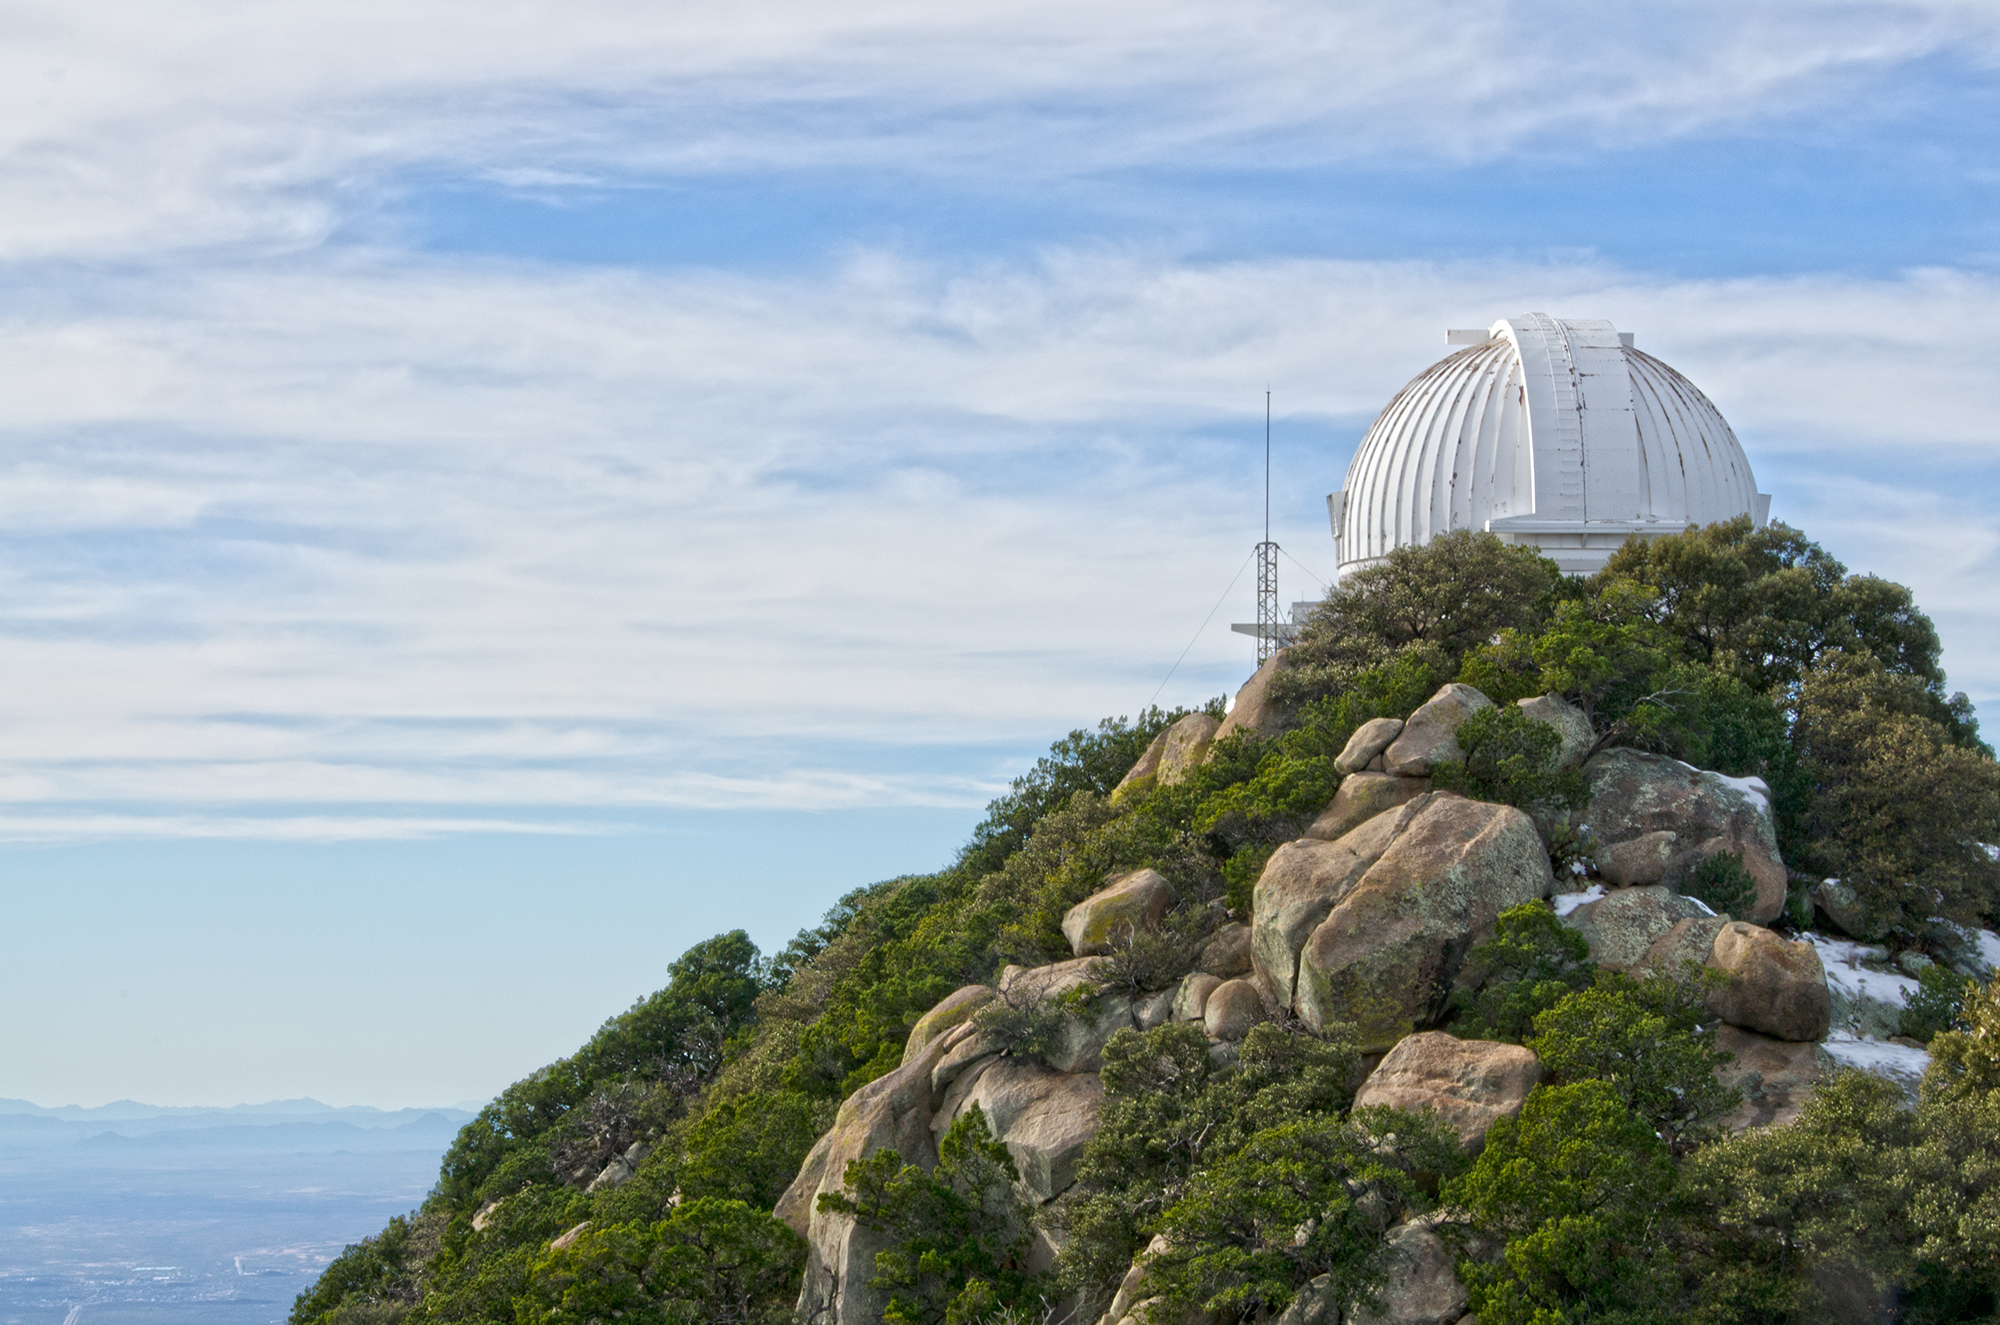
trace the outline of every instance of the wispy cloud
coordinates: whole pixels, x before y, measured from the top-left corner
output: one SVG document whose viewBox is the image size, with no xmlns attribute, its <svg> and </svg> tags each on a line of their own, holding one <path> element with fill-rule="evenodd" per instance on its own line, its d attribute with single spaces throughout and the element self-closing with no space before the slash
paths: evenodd
<svg viewBox="0 0 2000 1325">
<path fill-rule="evenodd" d="M 1441 330 L 1535 307 L 1612 316 L 1709 390 L 1737 426 L 1780 501 L 1858 565 L 1906 577 L 1941 617 L 1957 684 L 2000 696 L 1987 627 L 2000 607 L 1996 522 L 1952 492 L 1949 471 L 2000 465 L 1980 360 L 2000 293 L 1985 276 L 1920 272 L 1900 278 L 1671 282 L 1606 268 L 1280 261 L 1198 265 L 1162 255 L 1093 248 L 970 272 L 867 253 L 829 274 L 764 278 L 560 271 L 352 257 L 78 279 L 66 304 L 0 316 L 0 377 L 19 385 L 6 404 L 0 798 L 44 815 L 7 831 L 95 833 L 157 815 L 163 831 L 408 833 L 479 824 L 553 822 L 588 807 L 968 805 L 992 793 L 992 776 L 881 774 L 901 749 L 1033 742 L 1086 718 L 1143 704 L 1253 536 L 1255 410 L 1268 378 L 1281 404 L 1281 539 L 1308 564 L 1327 541 L 1316 501 L 1340 483 L 1348 445 L 1395 388 L 1443 351 Z M 1169 700 L 1213 694 L 1241 671 L 1240 641 L 1217 629 L 1197 647 Z M 401 820 L 382 805 L 449 809 Z M 1884 465 L 1903 452 L 1947 466 Z"/>
<path fill-rule="evenodd" d="M 1949 3 L 1672 4 L 1613 11 L 1585 4 L 1318 6 L 1295 3 L 915 4 L 893 0 L 825 6 L 778 0 L 715 9 L 536 0 L 504 10 L 461 2 L 153 6 L 105 0 L 10 11 L 0 61 L 0 256 L 140 254 L 168 246 L 309 246 L 410 172 L 491 181 L 537 193 L 664 173 L 869 167 L 938 174 L 1047 178 L 1138 166 L 1219 164 L 1253 147 L 1264 164 L 1324 162 L 1394 152 L 1465 161 L 1530 143 L 1569 149 L 1636 143 L 1799 115 L 1865 117 L 1873 80 L 1924 59 L 1990 68 L 2000 24 L 1989 5 Z"/>
</svg>

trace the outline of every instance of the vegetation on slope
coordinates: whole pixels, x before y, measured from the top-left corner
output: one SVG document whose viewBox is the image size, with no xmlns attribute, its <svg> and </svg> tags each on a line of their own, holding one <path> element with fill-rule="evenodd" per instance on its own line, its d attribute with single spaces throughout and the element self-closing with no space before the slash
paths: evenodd
<svg viewBox="0 0 2000 1325">
<path fill-rule="evenodd" d="M 1902 587 L 1848 572 L 1795 530 L 1736 522 L 1623 549 L 1600 576 L 1570 581 L 1531 551 L 1460 533 L 1344 580 L 1290 651 L 1273 687 L 1292 723 L 1277 736 L 1225 738 L 1186 780 L 1112 797 L 1121 776 L 1178 713 L 1153 711 L 1070 734 L 996 803 L 949 868 L 856 890 L 776 956 L 761 956 L 741 931 L 699 943 L 670 967 L 667 987 L 606 1024 L 580 1051 L 511 1086 L 462 1131 L 423 1207 L 343 1254 L 293 1308 L 294 1325 L 400 1322 L 777 1321 L 789 1319 L 805 1248 L 770 1212 L 842 1098 L 895 1066 L 916 1018 L 960 986 L 1069 956 L 1059 920 L 1112 874 L 1150 866 L 1171 880 L 1179 900 L 1160 933 L 1114 955 L 1115 980 L 1130 991 L 1170 988 L 1218 924 L 1244 916 L 1263 860 L 1305 827 L 1338 787 L 1331 760 L 1362 721 L 1407 714 L 1447 680 L 1466 680 L 1500 701 L 1556 691 L 1587 712 L 1603 745 L 1631 745 L 1769 783 L 1784 857 L 1806 881 L 1837 874 L 1911 947 L 1932 914 L 1990 922 L 2000 909 L 2000 772 L 1960 696 L 1946 695 L 1936 633 Z M 1482 1321 L 1799 1320 L 1896 1300 L 1910 1321 L 1988 1320 L 2000 1303 L 2000 1004 L 1938 985 L 1934 1070 L 1915 1109 L 1867 1078 L 1836 1081 L 1793 1127 L 1717 1140 L 1724 1110 L 1696 987 L 1599 976 L 1542 906 L 1511 913 L 1476 959 L 1488 981 L 1457 1008 L 1464 1032 L 1529 1043 L 1550 1079 L 1469 1165 L 1424 1120 L 1350 1114 L 1355 1053 L 1343 1035 L 1259 1026 L 1226 1071 L 1188 1025 L 1122 1035 L 1106 1052 L 1104 1122 L 1072 1191 L 1042 1216 L 1069 1238 L 1053 1275 L 1028 1275 L 1021 1249 L 1027 1226 L 983 1122 L 949 1138 L 954 1163 L 933 1175 L 860 1167 L 843 1199 L 894 1238 L 880 1270 L 902 1320 L 1022 1320 L 1044 1298 L 1098 1310 L 1151 1237 L 1175 1235 L 1158 1280 L 1169 1301 L 1247 1320 L 1271 1314 L 1319 1275 L 1364 1298 L 1380 1273 L 1380 1212 L 1445 1204 L 1463 1217 L 1466 1276 Z M 1467 794 L 1530 808 L 1561 864 L 1588 854 L 1572 823 L 1580 788 L 1553 771 L 1545 737 L 1501 711 L 1467 734 L 1467 760 L 1442 776 Z M 1741 887 L 1720 865 L 1701 887 Z"/>
</svg>

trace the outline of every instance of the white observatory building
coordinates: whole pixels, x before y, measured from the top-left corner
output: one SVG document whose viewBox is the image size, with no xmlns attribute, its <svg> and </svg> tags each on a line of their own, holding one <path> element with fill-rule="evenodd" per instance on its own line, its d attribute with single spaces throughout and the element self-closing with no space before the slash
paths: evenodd
<svg viewBox="0 0 2000 1325">
<path fill-rule="evenodd" d="M 1767 521 L 1770 497 L 1759 493 L 1746 454 L 1720 412 L 1685 376 L 1640 351 L 1608 321 L 1563 319 L 1532 313 L 1497 321 L 1485 330 L 1447 332 L 1448 345 L 1463 346 L 1406 384 L 1375 420 L 1350 463 L 1343 489 L 1328 498 L 1340 576 L 1380 560 L 1398 545 L 1419 545 L 1452 530 L 1490 531 L 1509 543 L 1532 544 L 1573 575 L 1594 572 L 1632 535 L 1655 537 L 1746 515 L 1761 529 Z"/>
</svg>

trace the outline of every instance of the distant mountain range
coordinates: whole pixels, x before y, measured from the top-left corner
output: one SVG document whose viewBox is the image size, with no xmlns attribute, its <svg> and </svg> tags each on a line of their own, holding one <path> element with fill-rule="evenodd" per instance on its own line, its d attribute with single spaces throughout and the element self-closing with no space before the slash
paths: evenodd
<svg viewBox="0 0 2000 1325">
<path fill-rule="evenodd" d="M 204 1149 L 332 1151 L 346 1150 L 440 1149 L 475 1112 L 464 1107 L 383 1110 L 368 1106 L 333 1106 L 308 1098 L 229 1106 L 165 1106 L 122 1100 L 95 1107 L 68 1105 L 50 1108 L 19 1099 L 0 1099 L 0 1150 L 81 1144 L 92 1148 Z"/>
</svg>

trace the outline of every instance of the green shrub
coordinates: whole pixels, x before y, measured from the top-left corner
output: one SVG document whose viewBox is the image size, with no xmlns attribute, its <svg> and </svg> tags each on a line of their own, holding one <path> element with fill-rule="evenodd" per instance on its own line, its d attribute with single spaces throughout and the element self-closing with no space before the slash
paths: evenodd
<svg viewBox="0 0 2000 1325">
<path fill-rule="evenodd" d="M 1034 1282 L 1021 1267 L 1032 1231 L 1027 1214 L 1013 1190 L 1019 1175 L 1005 1147 L 992 1138 L 981 1108 L 976 1103 L 950 1127 L 939 1147 L 939 1161 L 934 1172 L 905 1162 L 889 1149 L 848 1164 L 842 1192 L 820 1194 L 819 1208 L 851 1214 L 859 1223 L 887 1236 L 892 1245 L 877 1255 L 877 1271 L 870 1284 L 891 1291 L 884 1325 L 954 1325 L 1002 1307 L 1034 1300 Z"/>
<path fill-rule="evenodd" d="M 1741 1102 L 1741 1093 L 1718 1082 L 1714 1070 L 1732 1059 L 1716 1049 L 1703 1029 L 1702 983 L 1654 976 L 1640 982 L 1611 972 L 1599 972 L 1595 985 L 1567 996 L 1533 1019 L 1534 1035 L 1525 1042 L 1554 1081 L 1572 1084 L 1594 1082 L 1604 1087 L 1662 1137 L 1675 1153 L 1685 1153 L 1709 1137 L 1720 1119 Z"/>
<path fill-rule="evenodd" d="M 1490 1129 L 1483 1151 L 1468 1173 L 1444 1186 L 1442 1200 L 1465 1211 L 1475 1229 L 1502 1242 L 1501 1261 L 1462 1260 L 1459 1271 L 1471 1291 L 1473 1311 L 1483 1325 L 1546 1325 L 1550 1322 L 1617 1322 L 1621 1325 L 1664 1325 L 1677 1319 L 1673 1307 L 1678 1283 L 1671 1251 L 1657 1237 L 1676 1175 L 1671 1155 L 1649 1122 L 1628 1108 L 1617 1090 L 1605 1081 L 1585 1080 L 1533 1090 L 1518 1118 L 1502 1118 Z"/>
<path fill-rule="evenodd" d="M 1907 1001 L 1901 1017 L 1900 1031 L 1905 1036 L 1929 1043 L 1941 1031 L 1963 1029 L 1962 1016 L 1967 999 L 1977 987 L 1977 983 L 1939 964 L 1934 964 L 1923 969 L 1918 978 L 1920 990 Z"/>
<path fill-rule="evenodd" d="M 1428 1209 L 1425 1181 L 1460 1171 L 1466 1162 L 1456 1133 L 1431 1113 L 1423 1115 L 1372 1107 L 1347 1118 L 1314 1118 L 1259 1131 L 1221 1162 L 1199 1171 L 1158 1222 L 1169 1247 L 1149 1258 L 1149 1286 L 1156 1285 L 1174 1309 L 1215 1312 L 1226 1318 L 1261 1318 L 1282 1311 L 1310 1280 L 1326 1274 L 1334 1303 L 1374 1302 L 1385 1268 L 1384 1221 L 1398 1212 Z"/>
<path fill-rule="evenodd" d="M 1533 1033 L 1534 1018 L 1595 981 L 1596 969 L 1589 959 L 1589 945 L 1582 935 L 1562 924 L 1546 903 L 1529 902 L 1504 910 L 1496 920 L 1494 936 L 1472 947 L 1463 970 L 1476 987 L 1459 990 L 1453 997 L 1459 1015 L 1451 1030 L 1461 1038 L 1521 1042 Z"/>
<path fill-rule="evenodd" d="M 1684 894 L 1702 902 L 1718 915 L 1745 916 L 1754 908 L 1756 882 L 1745 866 L 1740 852 L 1719 852 L 1705 858 L 1698 863 L 1681 889 Z"/>
<path fill-rule="evenodd" d="M 678 1207 L 664 1220 L 651 1225 L 624 1224 L 584 1231 L 566 1250 L 550 1250 L 531 1268 L 515 1319 L 522 1325 L 592 1325 L 616 1319 L 625 1325 L 780 1325 L 789 1320 L 806 1254 L 803 1240 L 786 1225 L 740 1201 L 703 1197 Z"/>
<path fill-rule="evenodd" d="M 1511 703 L 1477 711 L 1466 718 L 1456 732 L 1463 759 L 1438 762 L 1431 773 L 1433 787 L 1456 791 L 1472 799 L 1515 806 L 1541 819 L 1560 820 L 1584 808 L 1588 791 L 1580 770 L 1557 770 L 1561 739 L 1553 727 L 1530 718 L 1519 706 Z"/>
</svg>

